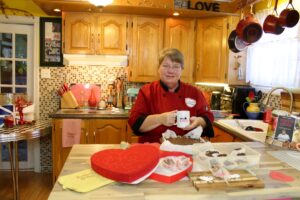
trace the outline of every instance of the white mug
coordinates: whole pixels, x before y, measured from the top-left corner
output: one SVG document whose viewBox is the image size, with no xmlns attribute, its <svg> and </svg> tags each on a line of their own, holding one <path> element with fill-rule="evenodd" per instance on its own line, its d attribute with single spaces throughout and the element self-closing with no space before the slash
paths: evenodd
<svg viewBox="0 0 300 200">
<path fill-rule="evenodd" d="M 180 110 L 182 111 L 177 111 L 177 119 L 176 117 L 177 121 L 176 124 L 178 128 L 184 128 L 190 124 L 190 111 L 188 110 Z"/>
</svg>

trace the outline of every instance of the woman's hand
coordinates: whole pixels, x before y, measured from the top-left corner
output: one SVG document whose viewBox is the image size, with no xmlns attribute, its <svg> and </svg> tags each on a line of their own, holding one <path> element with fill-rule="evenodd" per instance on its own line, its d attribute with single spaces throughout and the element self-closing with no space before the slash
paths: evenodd
<svg viewBox="0 0 300 200">
<path fill-rule="evenodd" d="M 201 117 L 196 117 L 194 116 L 190 118 L 190 125 L 189 125 L 182 129 L 185 130 L 191 130 L 197 127 L 198 126 L 202 126 L 202 128 L 205 128 L 206 124 L 205 120 Z"/>
<path fill-rule="evenodd" d="M 175 123 L 177 114 L 177 110 L 176 110 L 169 112 L 161 113 L 158 118 L 159 123 L 160 123 L 165 126 L 173 126 Z"/>
</svg>

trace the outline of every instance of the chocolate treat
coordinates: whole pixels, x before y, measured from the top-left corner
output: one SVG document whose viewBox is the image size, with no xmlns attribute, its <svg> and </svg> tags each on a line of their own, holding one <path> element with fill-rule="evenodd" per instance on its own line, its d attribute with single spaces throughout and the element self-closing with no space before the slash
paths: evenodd
<svg viewBox="0 0 300 200">
<path fill-rule="evenodd" d="M 247 154 L 243 153 L 238 153 L 237 156 L 245 156 Z"/>
<path fill-rule="evenodd" d="M 205 155 L 206 153 L 206 156 L 211 157 L 217 157 L 219 154 L 219 152 L 214 150 L 208 150 L 210 151 L 206 151 Z"/>
<path fill-rule="evenodd" d="M 218 157 L 226 157 L 228 155 L 224 153 L 223 154 L 219 154 Z"/>
<path fill-rule="evenodd" d="M 177 138 L 168 138 L 167 140 L 171 142 L 172 144 L 183 145 L 191 145 L 197 143 L 203 143 L 203 141 L 199 139 L 195 139 L 184 137 L 177 136 Z"/>
</svg>

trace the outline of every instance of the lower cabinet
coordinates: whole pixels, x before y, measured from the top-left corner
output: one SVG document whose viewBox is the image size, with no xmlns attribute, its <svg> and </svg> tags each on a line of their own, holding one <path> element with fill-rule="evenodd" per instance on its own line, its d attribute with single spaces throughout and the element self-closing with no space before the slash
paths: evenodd
<svg viewBox="0 0 300 200">
<path fill-rule="evenodd" d="M 81 131 L 80 144 L 118 144 L 122 141 L 131 142 L 131 134 L 127 130 L 127 119 L 82 119 L 81 124 Z M 55 182 L 71 150 L 71 147 L 63 147 L 62 142 L 62 135 L 63 119 L 53 119 L 52 134 L 52 147 L 53 179 L 53 183 Z"/>
<path fill-rule="evenodd" d="M 242 140 L 238 138 L 233 136 L 227 132 L 215 126 L 213 126 L 215 136 L 209 140 L 212 142 L 241 142 Z"/>
</svg>

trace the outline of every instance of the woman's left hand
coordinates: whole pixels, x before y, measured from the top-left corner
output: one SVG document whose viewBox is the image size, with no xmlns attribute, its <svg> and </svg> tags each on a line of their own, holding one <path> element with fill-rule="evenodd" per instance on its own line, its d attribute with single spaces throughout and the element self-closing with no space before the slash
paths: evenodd
<svg viewBox="0 0 300 200">
<path fill-rule="evenodd" d="M 201 127 L 205 128 L 206 124 L 204 119 L 201 117 L 196 117 L 194 116 L 190 118 L 190 125 L 189 125 L 182 129 L 185 130 L 191 130 L 197 127 L 198 126 L 203 126 Z"/>
</svg>

